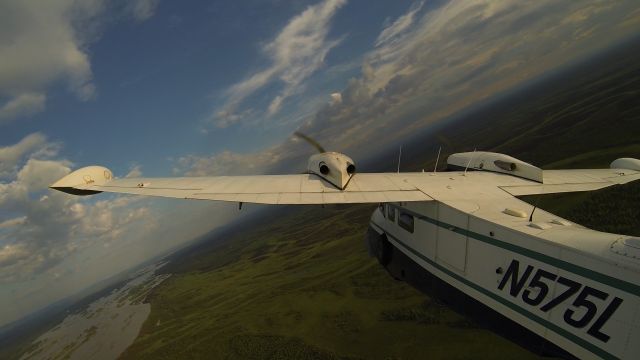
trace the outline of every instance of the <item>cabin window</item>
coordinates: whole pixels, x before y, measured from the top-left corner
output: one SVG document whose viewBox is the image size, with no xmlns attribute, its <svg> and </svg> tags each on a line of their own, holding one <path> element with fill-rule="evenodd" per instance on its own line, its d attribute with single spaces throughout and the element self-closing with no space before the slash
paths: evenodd
<svg viewBox="0 0 640 360">
<path fill-rule="evenodd" d="M 384 216 L 385 214 L 384 204 L 382 203 L 379 204 L 379 209 L 382 215 Z"/>
<path fill-rule="evenodd" d="M 394 207 L 387 204 L 387 217 L 390 221 L 394 222 L 395 220 L 395 214 L 396 212 Z"/>
<path fill-rule="evenodd" d="M 398 221 L 398 225 L 402 228 L 411 233 L 415 232 L 414 231 L 414 218 L 413 216 L 409 214 L 404 212 L 400 212 L 399 214 Z"/>
</svg>

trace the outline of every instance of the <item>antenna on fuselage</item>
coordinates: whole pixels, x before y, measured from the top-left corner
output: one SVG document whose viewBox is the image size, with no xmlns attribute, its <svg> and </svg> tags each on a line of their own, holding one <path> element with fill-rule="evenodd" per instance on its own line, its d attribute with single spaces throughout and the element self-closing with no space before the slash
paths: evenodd
<svg viewBox="0 0 640 360">
<path fill-rule="evenodd" d="M 463 176 L 466 176 L 467 171 L 471 163 L 475 157 L 475 155 L 477 149 L 474 148 L 474 152 L 473 153 L 474 155 L 471 157 L 470 158 L 465 168 Z"/>
<path fill-rule="evenodd" d="M 532 222 L 533 217 L 534 213 L 538 206 L 540 199 L 540 197 L 542 196 L 538 195 L 536 196 L 536 200 L 532 211 L 529 218 L 529 222 Z"/>
<path fill-rule="evenodd" d="M 534 213 L 537 208 L 537 204 L 536 206 L 535 204 L 529 218 L 529 222 L 532 222 L 533 216 Z"/>
<path fill-rule="evenodd" d="M 399 151 L 398 162 L 397 169 L 397 173 L 401 172 L 400 171 L 401 158 L 402 152 L 402 145 L 400 145 Z"/>
<path fill-rule="evenodd" d="M 435 174 L 436 173 L 439 160 L 439 158 L 441 154 L 441 147 L 440 145 L 438 152 L 436 162 L 435 164 L 433 173 Z"/>
<path fill-rule="evenodd" d="M 534 213 L 538 207 L 541 196 L 539 193 L 536 197 L 534 206 L 530 215 L 529 220 L 530 224 L 532 222 Z M 532 157 L 535 159 L 536 155 L 536 153 L 534 152 Z M 531 162 L 535 164 L 536 163 L 535 160 Z"/>
</svg>

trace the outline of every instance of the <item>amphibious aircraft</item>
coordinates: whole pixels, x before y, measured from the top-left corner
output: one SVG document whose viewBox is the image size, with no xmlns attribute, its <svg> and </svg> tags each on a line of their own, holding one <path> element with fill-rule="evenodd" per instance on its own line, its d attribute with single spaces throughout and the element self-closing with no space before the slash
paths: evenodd
<svg viewBox="0 0 640 360">
<path fill-rule="evenodd" d="M 370 252 L 384 267 L 399 252 L 461 296 L 480 304 L 501 319 L 521 328 L 559 349 L 577 358 L 640 359 L 640 238 L 595 231 L 549 213 L 520 200 L 515 196 L 596 190 L 640 179 L 640 159 L 623 158 L 613 161 L 609 169 L 563 170 L 545 170 L 503 154 L 480 151 L 454 154 L 448 157 L 447 164 L 452 171 L 405 173 L 359 173 L 353 160 L 344 154 L 326 151 L 317 145 L 320 153 L 310 156 L 306 174 L 242 176 L 116 179 L 108 168 L 91 165 L 74 171 L 53 184 L 51 188 L 75 195 L 88 195 L 105 192 L 177 198 L 267 204 L 317 204 L 380 203 L 371 217 L 367 240 Z"/>
</svg>

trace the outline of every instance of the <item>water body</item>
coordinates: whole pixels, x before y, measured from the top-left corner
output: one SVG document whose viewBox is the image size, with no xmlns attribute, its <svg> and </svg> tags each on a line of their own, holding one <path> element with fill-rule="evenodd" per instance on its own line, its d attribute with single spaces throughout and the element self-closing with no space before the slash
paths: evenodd
<svg viewBox="0 0 640 360">
<path fill-rule="evenodd" d="M 35 340 L 29 349 L 21 358 L 22 360 L 31 359 L 115 359 L 134 341 L 151 310 L 151 306 L 142 302 L 149 291 L 171 275 L 155 275 L 155 271 L 165 264 L 156 264 L 143 269 L 138 272 L 122 287 L 88 305 L 82 312 L 69 315 L 59 324 Z"/>
</svg>

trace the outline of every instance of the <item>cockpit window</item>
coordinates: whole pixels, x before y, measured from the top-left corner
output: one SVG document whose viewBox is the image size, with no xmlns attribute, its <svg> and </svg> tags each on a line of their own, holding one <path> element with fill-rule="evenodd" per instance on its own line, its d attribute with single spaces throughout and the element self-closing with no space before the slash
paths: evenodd
<svg viewBox="0 0 640 360">
<path fill-rule="evenodd" d="M 398 218 L 398 225 L 405 230 L 411 233 L 415 232 L 414 231 L 414 217 L 411 215 L 407 213 L 401 211 Z"/>
</svg>

